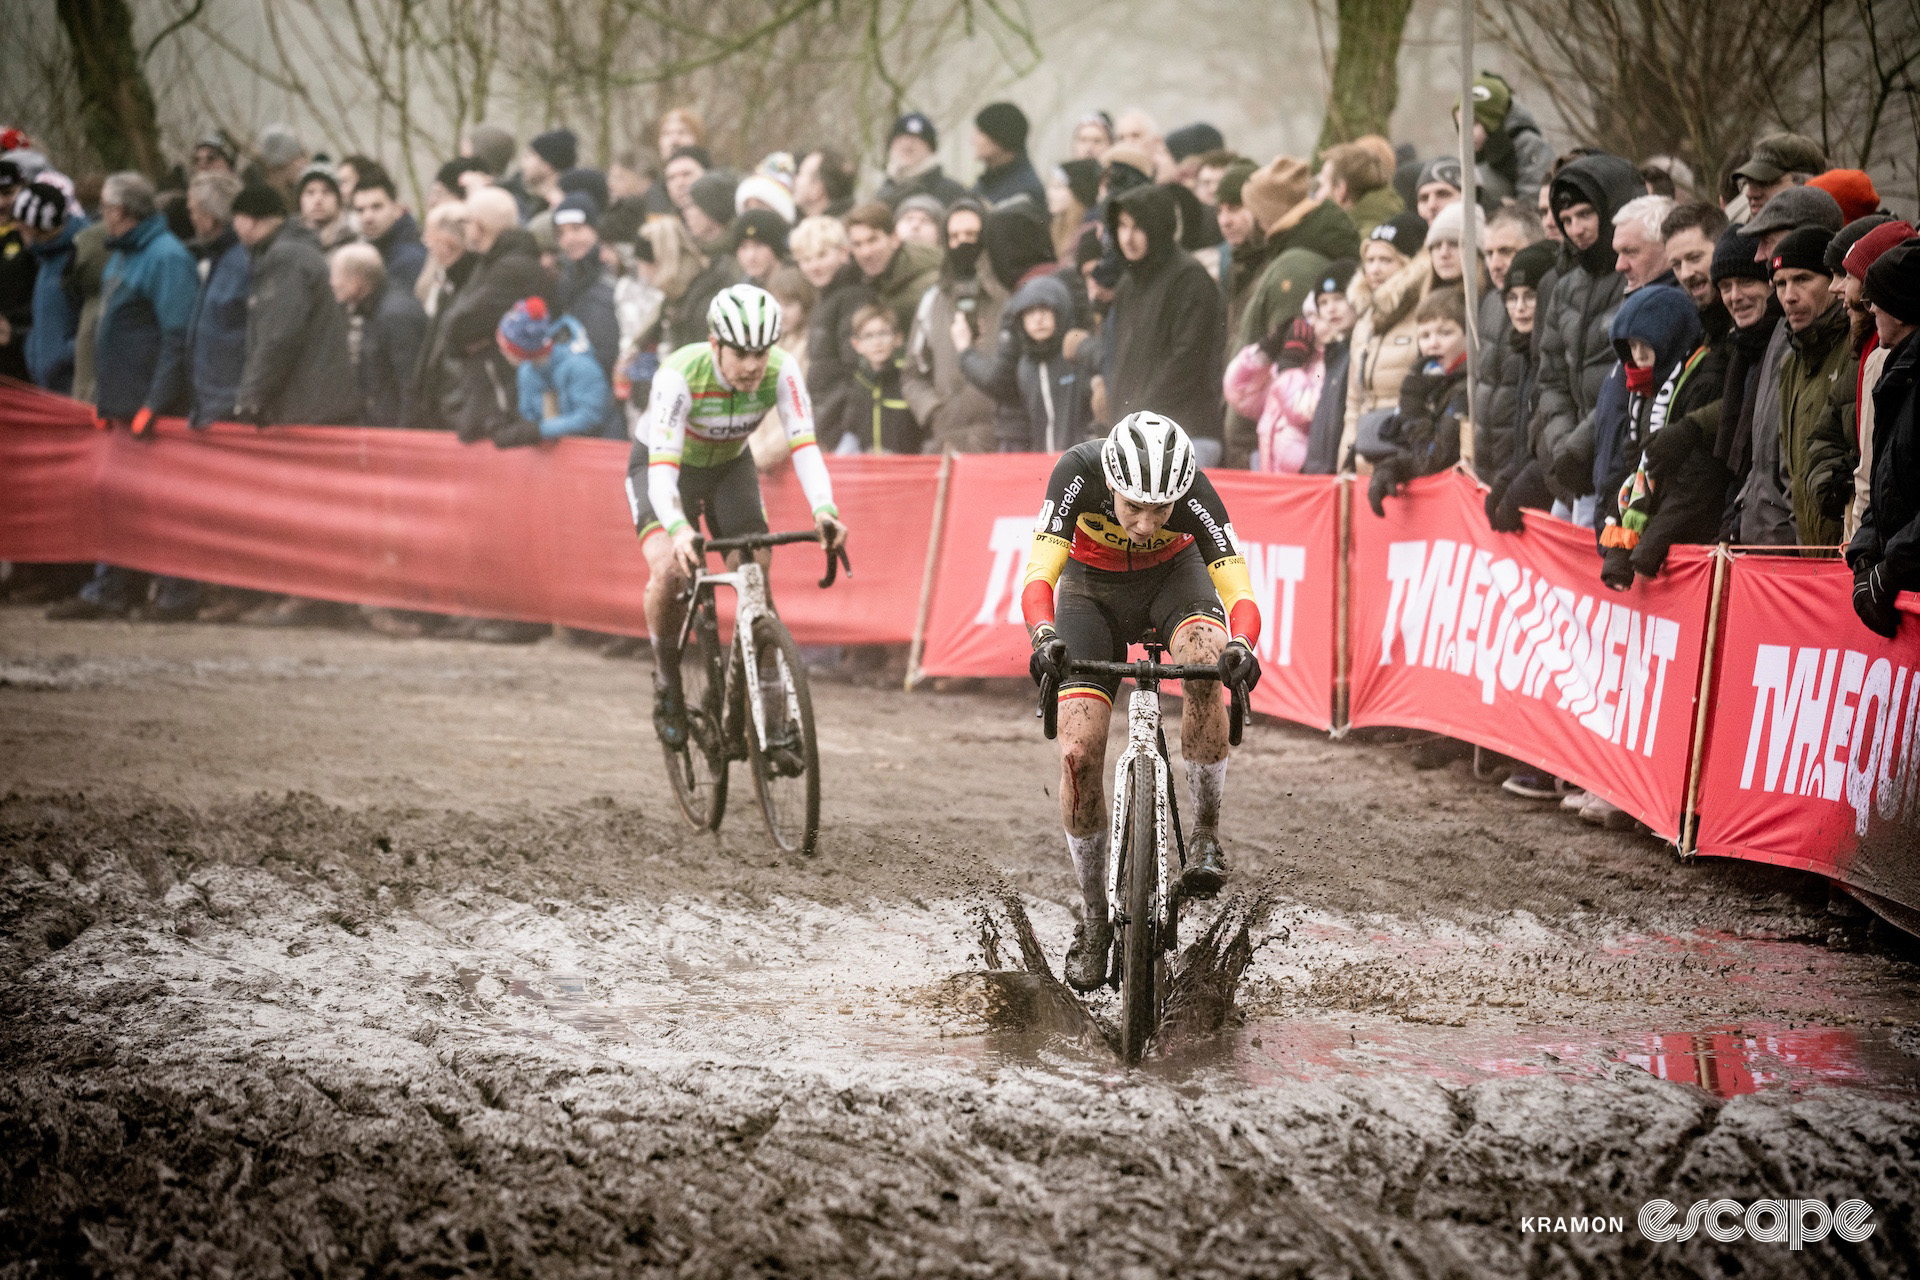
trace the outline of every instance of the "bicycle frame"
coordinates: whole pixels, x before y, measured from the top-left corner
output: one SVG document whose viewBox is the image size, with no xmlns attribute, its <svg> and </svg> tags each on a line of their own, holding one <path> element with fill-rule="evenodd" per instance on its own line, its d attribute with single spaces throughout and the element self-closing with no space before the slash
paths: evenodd
<svg viewBox="0 0 1920 1280">
<path fill-rule="evenodd" d="M 757 674 L 759 670 L 753 639 L 754 626 L 758 619 L 773 612 L 764 569 L 757 561 L 746 557 L 737 568 L 721 573 L 711 573 L 703 568 L 696 573 L 689 586 L 689 596 L 695 600 L 702 591 L 713 591 L 723 586 L 733 589 L 736 599 L 733 644 L 741 652 L 745 701 L 752 720 L 756 740 L 763 749 L 767 747 L 765 702 Z M 681 624 L 679 642 L 686 645 L 696 610 L 689 607 Z M 795 719 L 799 718 L 798 708 L 790 695 L 788 712 Z M 723 724 L 723 731 L 733 728 Z"/>
<path fill-rule="evenodd" d="M 1116 855 L 1124 843 L 1131 792 L 1131 765 L 1143 751 L 1153 758 L 1155 783 L 1154 819 L 1157 867 L 1158 927 L 1170 930 L 1173 846 L 1170 837 L 1171 792 L 1168 761 L 1159 749 L 1161 718 L 1157 680 L 1137 683 L 1128 700 L 1128 743 L 1115 765 L 1109 848 L 1115 852 L 1108 860 L 1106 888 L 1110 919 L 1125 919 L 1124 891 L 1119 881 L 1121 859 Z"/>
</svg>

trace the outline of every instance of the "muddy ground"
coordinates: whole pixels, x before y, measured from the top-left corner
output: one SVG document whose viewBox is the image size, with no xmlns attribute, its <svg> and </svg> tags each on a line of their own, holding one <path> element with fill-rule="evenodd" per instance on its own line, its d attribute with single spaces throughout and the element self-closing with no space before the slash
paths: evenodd
<svg viewBox="0 0 1920 1280">
<path fill-rule="evenodd" d="M 1415 775 L 1400 750 L 1258 724 L 1232 767 L 1227 838 L 1254 953 L 1230 1015 L 1127 1074 L 1040 977 L 1017 975 L 1021 913 L 1056 968 L 1071 924 L 1049 746 L 1013 690 L 950 694 L 817 682 L 826 791 L 823 852 L 811 862 L 772 854 L 742 785 L 719 838 L 691 834 L 673 807 L 645 719 L 648 668 L 549 642 L 521 650 L 344 632 L 50 623 L 11 607 L 0 618 L 0 1275 L 1440 1276 L 1899 1275 L 1912 1265 L 1920 1173 L 1920 951 L 1861 917 L 1831 910 L 1821 882 L 1768 868 L 1676 859 L 1650 839 L 1603 832 L 1450 771 Z M 1647 1242 L 1634 1223 L 1643 1201 L 1863 1198 L 1876 1229 L 1863 1243 Z M 1553 1217 L 1621 1216 L 1625 1230 L 1571 1230 Z"/>
</svg>

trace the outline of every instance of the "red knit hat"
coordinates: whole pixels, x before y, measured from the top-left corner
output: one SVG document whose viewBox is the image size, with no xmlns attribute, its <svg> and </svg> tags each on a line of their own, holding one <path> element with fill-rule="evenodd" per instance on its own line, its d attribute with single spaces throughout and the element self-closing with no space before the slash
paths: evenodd
<svg viewBox="0 0 1920 1280">
<path fill-rule="evenodd" d="M 1806 185 L 1826 191 L 1840 207 L 1847 222 L 1872 214 L 1879 208 L 1880 198 L 1868 174 L 1858 169 L 1833 169 L 1809 180 Z"/>
<path fill-rule="evenodd" d="M 1844 271 L 1856 279 L 1864 281 L 1869 268 L 1882 254 L 1916 235 L 1915 227 L 1904 221 L 1895 221 L 1878 226 L 1857 241 L 1847 253 L 1842 264 Z"/>
</svg>

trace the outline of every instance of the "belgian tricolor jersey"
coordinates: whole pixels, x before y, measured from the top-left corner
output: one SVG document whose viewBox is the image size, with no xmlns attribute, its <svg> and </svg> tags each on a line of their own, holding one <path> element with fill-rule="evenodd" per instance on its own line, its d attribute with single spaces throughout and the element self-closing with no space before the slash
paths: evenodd
<svg viewBox="0 0 1920 1280">
<path fill-rule="evenodd" d="M 1023 611 L 1029 627 L 1054 619 L 1054 586 L 1069 558 L 1104 572 L 1131 572 L 1161 565 L 1190 546 L 1198 548 L 1227 613 L 1232 633 L 1257 643 L 1260 621 L 1247 569 L 1219 494 L 1203 472 L 1197 472 L 1189 491 L 1178 500 L 1166 524 L 1145 542 L 1134 542 L 1121 526 L 1101 463 L 1102 441 L 1093 439 L 1066 451 L 1055 465 L 1038 518 L 1023 582 Z"/>
</svg>

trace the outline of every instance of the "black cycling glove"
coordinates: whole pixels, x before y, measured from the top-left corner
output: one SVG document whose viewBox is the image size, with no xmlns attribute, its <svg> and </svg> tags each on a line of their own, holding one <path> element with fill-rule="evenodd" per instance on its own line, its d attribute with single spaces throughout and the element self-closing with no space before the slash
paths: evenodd
<svg viewBox="0 0 1920 1280">
<path fill-rule="evenodd" d="M 1250 692 L 1258 684 L 1261 674 L 1260 663 L 1245 638 L 1236 637 L 1227 644 L 1218 661 L 1220 679 L 1223 684 Z"/>
<path fill-rule="evenodd" d="M 1058 638 L 1057 632 L 1051 625 L 1043 624 L 1035 629 L 1032 638 L 1033 648 L 1029 663 L 1030 677 L 1037 686 L 1042 685 L 1049 676 L 1057 682 L 1065 677 L 1069 658 L 1066 643 Z"/>
</svg>

